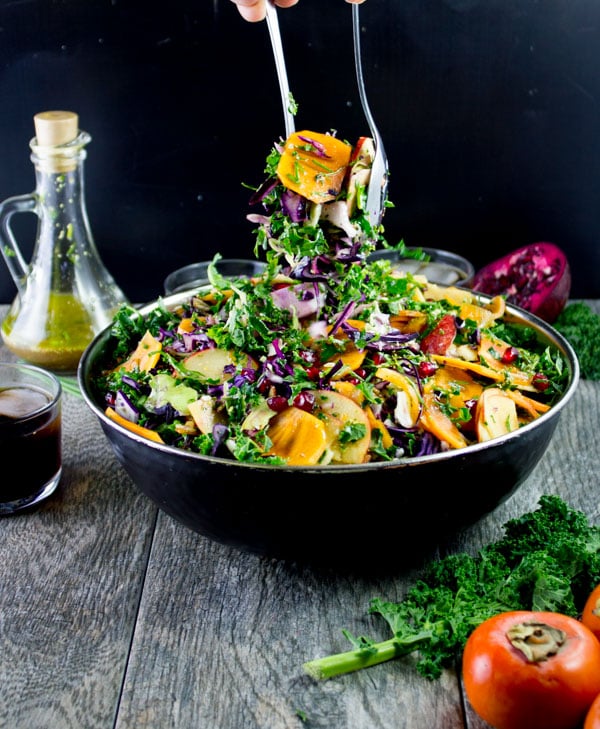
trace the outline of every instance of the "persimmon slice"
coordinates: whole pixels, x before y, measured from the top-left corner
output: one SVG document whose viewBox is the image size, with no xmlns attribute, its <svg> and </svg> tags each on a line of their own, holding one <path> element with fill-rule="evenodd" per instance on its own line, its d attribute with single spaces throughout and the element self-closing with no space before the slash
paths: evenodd
<svg viewBox="0 0 600 729">
<path fill-rule="evenodd" d="M 315 203 L 324 203 L 334 200 L 340 193 L 352 152 L 352 146 L 331 135 L 301 130 L 290 135 L 286 141 L 277 168 L 278 178 L 284 186 Z"/>
<path fill-rule="evenodd" d="M 152 369 L 157 365 L 162 349 L 162 343 L 154 337 L 148 330 L 139 342 L 136 348 L 125 362 L 120 366 L 127 371 L 131 371 L 136 370 L 146 372 Z"/>
<path fill-rule="evenodd" d="M 134 433 L 141 436 L 158 443 L 164 443 L 164 442 L 158 433 L 154 431 L 139 425 L 128 420 L 115 411 L 112 407 L 107 407 L 105 413 L 108 418 Z"/>
<path fill-rule="evenodd" d="M 301 465 L 305 466 L 316 465 L 320 460 L 327 446 L 328 441 L 324 424 L 315 416 L 298 408 L 292 406 L 277 414 L 270 422 L 267 434 L 272 443 L 267 455 L 274 455 L 284 459 L 290 465 Z"/>
</svg>

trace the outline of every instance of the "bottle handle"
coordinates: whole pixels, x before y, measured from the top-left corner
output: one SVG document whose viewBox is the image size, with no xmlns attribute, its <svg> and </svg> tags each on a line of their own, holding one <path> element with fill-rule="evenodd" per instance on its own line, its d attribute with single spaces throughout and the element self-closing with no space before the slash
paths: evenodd
<svg viewBox="0 0 600 729">
<path fill-rule="evenodd" d="M 0 249 L 7 265 L 8 269 L 19 292 L 24 292 L 25 283 L 30 271 L 29 265 L 25 260 L 17 243 L 10 225 L 12 216 L 16 213 L 37 213 L 37 196 L 33 193 L 10 197 L 0 204 Z"/>
</svg>

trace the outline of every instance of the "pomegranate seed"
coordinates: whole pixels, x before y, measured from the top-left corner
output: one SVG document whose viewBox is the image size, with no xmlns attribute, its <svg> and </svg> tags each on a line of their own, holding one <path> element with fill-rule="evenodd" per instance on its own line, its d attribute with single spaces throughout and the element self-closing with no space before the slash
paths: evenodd
<svg viewBox="0 0 600 729">
<path fill-rule="evenodd" d="M 274 396 L 268 398 L 267 401 L 269 408 L 275 412 L 280 413 L 288 407 L 288 403 L 286 398 L 282 396 Z"/>
<path fill-rule="evenodd" d="M 384 363 L 385 361 L 385 356 L 383 353 L 379 352 L 375 352 L 372 356 L 372 360 L 375 365 L 380 365 Z"/>
<path fill-rule="evenodd" d="M 467 410 L 470 417 L 466 417 L 458 422 L 457 425 L 459 427 L 460 431 L 466 434 L 470 434 L 474 433 L 476 421 L 475 418 L 475 413 L 477 405 L 477 399 L 472 398 L 465 401 L 464 405 Z"/>
<path fill-rule="evenodd" d="M 542 392 L 548 389 L 550 385 L 550 381 L 546 375 L 542 373 L 535 373 L 532 378 L 532 384 L 537 390 Z"/>
<path fill-rule="evenodd" d="M 307 367 L 306 372 L 307 376 L 309 380 L 314 381 L 318 380 L 320 376 L 320 368 L 316 366 L 312 366 L 308 368 Z"/>
<path fill-rule="evenodd" d="M 501 359 L 502 363 L 506 364 L 510 364 L 514 362 L 518 359 L 519 355 L 519 350 L 514 347 L 510 346 L 505 349 L 502 355 Z"/>
<path fill-rule="evenodd" d="M 364 368 L 361 367 L 354 370 L 354 372 L 357 378 L 364 379 L 366 376 L 366 372 Z"/>
<path fill-rule="evenodd" d="M 311 412 L 313 409 L 315 400 L 314 395 L 311 391 L 304 390 L 297 395 L 294 399 L 293 404 L 296 407 L 307 412 Z"/>
<path fill-rule="evenodd" d="M 417 369 L 418 373 L 421 378 L 429 377 L 433 375 L 437 369 L 437 365 L 433 362 L 426 360 L 419 362 Z"/>
</svg>

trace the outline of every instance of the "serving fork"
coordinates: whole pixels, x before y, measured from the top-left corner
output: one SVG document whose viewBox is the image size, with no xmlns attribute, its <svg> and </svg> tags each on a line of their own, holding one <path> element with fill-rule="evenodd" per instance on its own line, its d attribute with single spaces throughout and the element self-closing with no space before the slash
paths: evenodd
<svg viewBox="0 0 600 729">
<path fill-rule="evenodd" d="M 356 75 L 360 102 L 374 142 L 375 150 L 369 181 L 365 211 L 374 229 L 380 225 L 384 210 L 388 181 L 388 160 L 379 130 L 375 122 L 368 103 L 362 70 L 359 5 L 352 3 L 353 44 Z M 291 109 L 294 102 L 290 92 L 276 8 L 273 0 L 266 0 L 266 19 L 275 61 L 284 115 L 286 138 L 295 131 L 294 117 Z"/>
<path fill-rule="evenodd" d="M 279 26 L 277 11 L 275 6 L 273 0 L 267 0 L 266 5 L 266 19 L 275 62 L 280 91 L 285 123 L 286 138 L 290 136 L 295 130 L 294 118 L 291 108 L 293 100 L 290 92 Z"/>
</svg>

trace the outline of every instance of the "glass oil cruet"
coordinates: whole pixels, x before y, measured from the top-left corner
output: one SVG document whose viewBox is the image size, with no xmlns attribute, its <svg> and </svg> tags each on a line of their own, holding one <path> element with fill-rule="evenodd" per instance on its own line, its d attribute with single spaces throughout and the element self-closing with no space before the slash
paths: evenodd
<svg viewBox="0 0 600 729">
<path fill-rule="evenodd" d="M 35 136 L 30 143 L 36 178 L 36 188 L 33 193 L 11 197 L 0 204 L 0 242 L 4 258 L 17 289 L 17 295 L 0 329 L 5 345 L 20 358 L 48 369 L 67 374 L 75 372 L 81 355 L 94 336 L 109 324 L 120 305 L 129 302 L 100 259 L 90 228 L 85 201 L 83 164 L 87 155 L 86 146 L 91 140 L 91 135 L 78 129 L 79 119 L 76 113 L 68 111 L 46 111 L 34 115 Z M 26 263 L 10 225 L 12 215 L 22 212 L 34 213 L 38 217 L 37 231 L 30 262 Z"/>
</svg>

